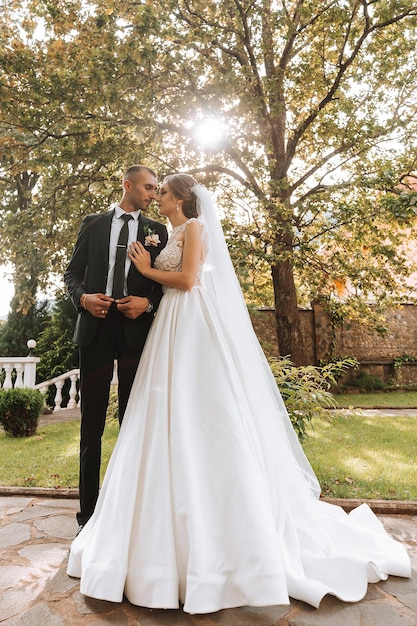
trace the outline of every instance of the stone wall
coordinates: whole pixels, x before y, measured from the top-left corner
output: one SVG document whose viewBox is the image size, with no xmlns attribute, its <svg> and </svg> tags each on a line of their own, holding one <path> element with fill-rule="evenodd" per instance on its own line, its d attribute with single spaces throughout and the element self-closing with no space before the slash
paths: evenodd
<svg viewBox="0 0 417 626">
<path fill-rule="evenodd" d="M 394 369 L 394 359 L 406 355 L 417 358 L 417 306 L 408 304 L 386 311 L 387 334 L 381 335 L 358 323 L 346 322 L 337 328 L 333 336 L 329 317 L 322 307 L 316 305 L 311 309 L 300 309 L 302 330 L 306 344 L 306 362 L 316 365 L 322 360 L 328 359 L 330 354 L 336 357 L 355 357 L 360 363 L 362 369 L 385 381 L 393 378 L 398 373 Z M 255 331 L 267 356 L 279 355 L 275 326 L 275 313 L 273 309 L 261 309 L 251 314 Z M 406 384 L 417 383 L 417 364 L 409 363 L 401 366 L 401 383 Z"/>
<path fill-rule="evenodd" d="M 275 309 L 259 309 L 255 310 L 251 309 L 250 313 L 252 324 L 259 341 L 267 357 L 278 356 L 279 354 L 275 320 Z"/>
<path fill-rule="evenodd" d="M 382 335 L 375 332 L 358 323 L 353 323 L 346 322 L 335 330 L 334 356 L 353 356 L 359 361 L 391 361 L 397 357 L 406 354 L 417 357 L 417 307 L 413 305 L 403 305 L 397 308 L 388 310 L 385 316 L 387 332 Z M 331 331 L 328 317 L 320 307 L 314 307 L 312 314 L 316 319 L 321 317 L 322 323 L 315 324 L 316 340 L 316 346 L 320 346 L 322 350 L 317 350 L 317 359 L 325 358 L 325 347 L 331 343 Z M 323 320 L 326 316 L 328 321 L 327 327 Z"/>
<path fill-rule="evenodd" d="M 279 350 L 276 330 L 275 315 L 275 310 L 271 308 L 265 308 L 254 310 L 250 313 L 253 326 L 256 334 L 267 357 L 280 355 Z M 306 363 L 312 364 L 316 362 L 315 351 L 315 340 L 314 317 L 311 310 L 305 309 L 300 309 L 299 311 L 301 318 L 301 325 L 305 340 L 306 352 Z"/>
</svg>

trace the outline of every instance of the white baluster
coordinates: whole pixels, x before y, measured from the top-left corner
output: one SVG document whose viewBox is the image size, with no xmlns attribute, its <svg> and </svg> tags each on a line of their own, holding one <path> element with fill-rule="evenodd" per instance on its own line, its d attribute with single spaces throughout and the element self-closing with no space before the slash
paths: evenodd
<svg viewBox="0 0 417 626">
<path fill-rule="evenodd" d="M 77 374 L 73 374 L 70 378 L 71 381 L 71 385 L 69 393 L 69 398 L 70 398 L 68 403 L 67 408 L 71 408 L 71 409 L 76 407 L 76 396 L 77 390 L 76 386 L 77 378 Z"/>
<path fill-rule="evenodd" d="M 16 363 L 15 365 L 16 377 L 14 387 L 17 388 L 23 388 L 24 384 L 23 383 L 23 367 L 21 363 Z"/>
<path fill-rule="evenodd" d="M 39 361 L 39 357 L 27 357 L 24 367 L 24 386 L 28 388 L 34 388 L 35 384 L 36 374 L 36 365 Z"/>
<path fill-rule="evenodd" d="M 13 386 L 12 379 L 11 375 L 13 367 L 11 363 L 6 363 L 4 364 L 5 376 L 5 381 L 4 379 L 3 389 L 11 389 Z"/>
<path fill-rule="evenodd" d="M 54 408 L 54 412 L 60 410 L 62 401 L 62 389 L 64 382 L 63 380 L 60 380 L 55 383 L 56 387 L 55 404 Z"/>
</svg>

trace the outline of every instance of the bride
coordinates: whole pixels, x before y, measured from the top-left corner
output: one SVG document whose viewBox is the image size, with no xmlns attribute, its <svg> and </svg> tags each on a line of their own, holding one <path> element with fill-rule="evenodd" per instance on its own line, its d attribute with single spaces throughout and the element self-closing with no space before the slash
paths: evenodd
<svg viewBox="0 0 417 626">
<path fill-rule="evenodd" d="M 158 200 L 160 214 L 168 218 L 174 230 L 152 269 L 148 252 L 140 243 L 133 243 L 128 254 L 140 273 L 162 284 L 165 293 L 143 352 L 120 433 L 105 476 L 95 513 L 72 544 L 67 574 L 81 578 L 80 591 L 87 596 L 121 603 L 124 594 L 131 603 L 150 608 L 178 608 L 180 602 L 188 613 L 207 613 L 230 607 L 289 604 L 289 596 L 318 607 L 323 596 L 330 593 L 345 601 L 359 601 L 366 593 L 367 585 L 392 575 L 410 577 L 410 561 L 404 547 L 390 537 L 367 505 L 361 505 L 348 515 L 341 508 L 319 501 L 320 487 L 299 443 L 270 370 L 253 330 L 209 192 L 187 174 L 175 174 L 164 179 Z"/>
</svg>

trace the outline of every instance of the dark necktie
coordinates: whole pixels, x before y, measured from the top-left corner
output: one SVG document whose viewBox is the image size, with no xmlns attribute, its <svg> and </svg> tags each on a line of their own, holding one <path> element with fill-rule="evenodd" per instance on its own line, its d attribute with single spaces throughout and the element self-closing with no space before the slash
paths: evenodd
<svg viewBox="0 0 417 626">
<path fill-rule="evenodd" d="M 125 264 L 127 253 L 128 231 L 128 221 L 134 218 L 130 214 L 125 214 L 120 217 L 124 222 L 122 227 L 120 233 L 116 250 L 116 256 L 114 270 L 112 293 L 112 297 L 115 299 L 119 299 L 124 297 L 125 271 Z"/>
</svg>

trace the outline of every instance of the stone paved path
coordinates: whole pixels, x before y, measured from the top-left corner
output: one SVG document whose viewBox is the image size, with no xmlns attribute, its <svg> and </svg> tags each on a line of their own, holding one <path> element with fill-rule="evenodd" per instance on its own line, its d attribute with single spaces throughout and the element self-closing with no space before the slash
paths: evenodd
<svg viewBox="0 0 417 626">
<path fill-rule="evenodd" d="M 379 515 L 387 530 L 406 545 L 413 563 L 413 577 L 409 580 L 391 577 L 387 581 L 369 586 L 367 595 L 361 602 L 353 604 L 343 603 L 332 597 L 326 597 L 318 610 L 295 600 L 288 606 L 230 609 L 208 615 L 190 616 L 179 610 L 150 610 L 134 606 L 126 601 L 120 604 L 89 599 L 80 594 L 78 580 L 69 578 L 65 573 L 69 547 L 77 528 L 75 514 L 78 504 L 77 499 L 34 496 L 0 495 L 0 626 L 102 626 L 106 625 L 133 626 L 417 626 L 417 515 Z"/>
</svg>

